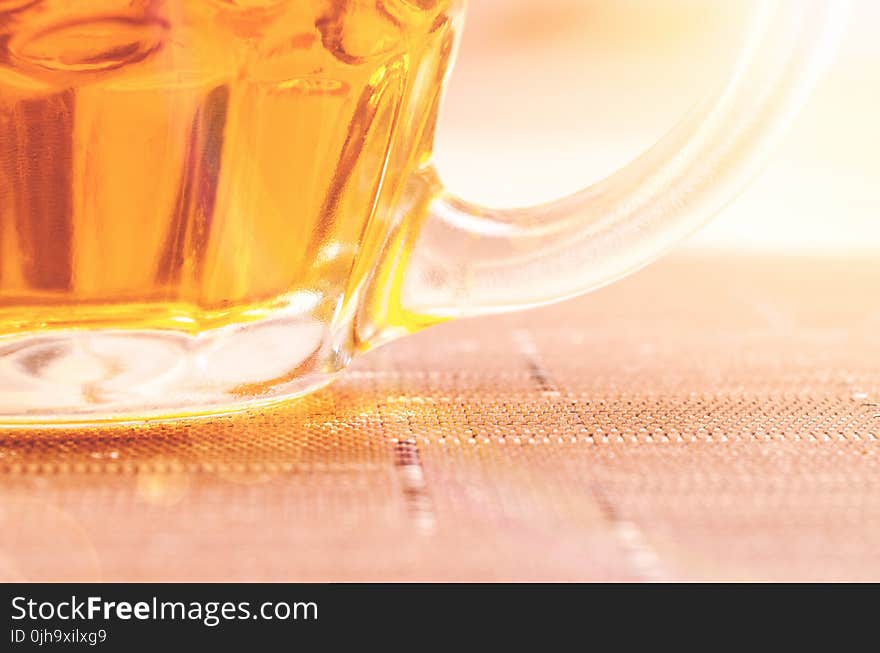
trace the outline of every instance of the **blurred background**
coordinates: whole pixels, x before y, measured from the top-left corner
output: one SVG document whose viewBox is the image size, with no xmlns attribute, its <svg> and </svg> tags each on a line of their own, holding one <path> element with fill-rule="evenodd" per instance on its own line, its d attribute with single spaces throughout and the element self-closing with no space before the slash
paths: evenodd
<svg viewBox="0 0 880 653">
<path fill-rule="evenodd" d="M 722 82 L 743 41 L 752 1 L 742 0 L 471 0 L 462 46 L 442 116 L 437 147 L 437 165 L 448 186 L 467 199 L 495 206 L 515 206 L 556 198 L 609 174 L 658 140 L 699 98 Z M 880 37 L 880 1 L 857 0 L 838 58 L 764 171 L 737 200 L 683 247 L 692 249 L 844 256 L 880 256 Z"/>
</svg>

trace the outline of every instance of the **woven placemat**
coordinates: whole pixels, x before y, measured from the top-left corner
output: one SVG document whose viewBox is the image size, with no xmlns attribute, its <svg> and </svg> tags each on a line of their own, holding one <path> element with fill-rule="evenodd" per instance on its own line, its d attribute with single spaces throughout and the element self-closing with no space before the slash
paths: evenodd
<svg viewBox="0 0 880 653">
<path fill-rule="evenodd" d="M 874 262 L 677 257 L 585 298 L 527 313 L 448 324 L 366 355 L 337 385 L 286 407 L 234 417 L 154 427 L 49 433 L 0 431 L 0 580 L 196 581 L 281 580 L 773 580 L 880 579 L 880 477 L 877 466 L 880 425 L 880 267 Z"/>
</svg>

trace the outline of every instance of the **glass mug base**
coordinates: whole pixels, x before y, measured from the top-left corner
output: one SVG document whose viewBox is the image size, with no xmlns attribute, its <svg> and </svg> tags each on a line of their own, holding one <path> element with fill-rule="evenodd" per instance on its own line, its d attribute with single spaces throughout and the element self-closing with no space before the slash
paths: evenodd
<svg viewBox="0 0 880 653">
<path fill-rule="evenodd" d="M 139 423 L 233 413 L 298 397 L 330 383 L 349 360 L 349 355 L 328 341 L 326 325 L 304 316 L 278 316 L 190 335 L 178 331 L 121 329 L 66 330 L 0 338 L 0 427 L 35 428 Z"/>
</svg>

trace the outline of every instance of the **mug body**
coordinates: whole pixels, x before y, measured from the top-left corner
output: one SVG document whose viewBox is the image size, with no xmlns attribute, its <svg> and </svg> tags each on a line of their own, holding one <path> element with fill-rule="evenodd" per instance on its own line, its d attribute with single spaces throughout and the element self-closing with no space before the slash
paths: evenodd
<svg viewBox="0 0 880 653">
<path fill-rule="evenodd" d="M 358 320 L 365 320 L 365 299 L 389 255 L 402 256 L 399 233 L 414 214 L 413 181 L 430 156 L 437 109 L 464 7 L 463 0 L 15 0 L 0 3 L 0 423 L 39 424 L 125 420 L 218 413 L 302 394 L 330 381 L 358 349 Z"/>
</svg>

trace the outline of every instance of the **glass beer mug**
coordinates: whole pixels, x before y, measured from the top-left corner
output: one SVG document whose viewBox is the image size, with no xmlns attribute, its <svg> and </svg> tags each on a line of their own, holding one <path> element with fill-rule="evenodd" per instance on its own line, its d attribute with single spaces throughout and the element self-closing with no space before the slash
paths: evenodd
<svg viewBox="0 0 880 653">
<path fill-rule="evenodd" d="M 0 0 L 0 424 L 33 426 L 168 418 L 221 413 L 298 396 L 327 384 L 360 352 L 447 319 L 523 308 L 574 296 L 615 280 L 654 259 L 712 215 L 739 188 L 807 94 L 839 31 L 841 6 L 833 0 L 765 0 L 757 2 L 751 33 L 728 82 L 650 151 L 610 178 L 569 198 L 534 208 L 495 210 L 474 206 L 443 191 L 430 163 L 435 120 L 466 4 L 459 0 Z"/>
</svg>

